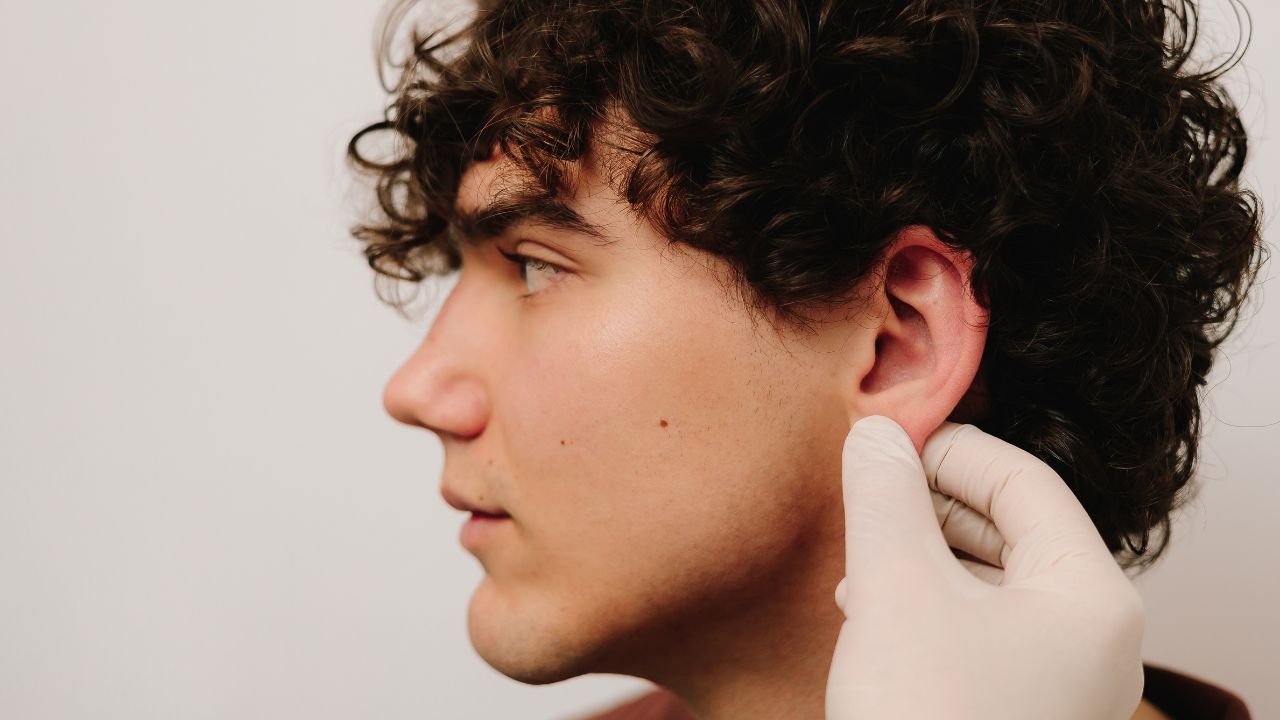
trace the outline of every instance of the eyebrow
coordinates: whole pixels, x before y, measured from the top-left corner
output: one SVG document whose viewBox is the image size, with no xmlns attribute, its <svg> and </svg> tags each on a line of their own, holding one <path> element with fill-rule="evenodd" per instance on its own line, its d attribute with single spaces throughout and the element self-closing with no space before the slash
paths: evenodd
<svg viewBox="0 0 1280 720">
<path fill-rule="evenodd" d="M 608 236 L 600 227 L 589 222 L 576 211 L 557 198 L 544 195 L 519 194 L 509 199 L 500 200 L 476 210 L 455 210 L 447 233 L 455 247 L 459 244 L 472 247 L 502 235 L 514 227 L 530 224 L 582 234 L 605 241 Z"/>
</svg>

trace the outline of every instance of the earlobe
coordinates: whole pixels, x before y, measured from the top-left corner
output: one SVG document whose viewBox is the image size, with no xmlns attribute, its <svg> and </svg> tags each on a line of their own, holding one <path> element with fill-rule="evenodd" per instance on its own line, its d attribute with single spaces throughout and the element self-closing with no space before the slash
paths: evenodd
<svg viewBox="0 0 1280 720">
<path fill-rule="evenodd" d="M 884 270 L 874 293 L 874 319 L 879 323 L 865 339 L 874 346 L 866 350 L 867 363 L 852 404 L 856 419 L 875 414 L 891 417 L 909 433 L 918 452 L 929 435 L 949 416 L 972 385 L 980 364 L 987 333 L 987 313 L 970 290 L 972 258 L 947 246 L 926 226 L 913 226 L 900 230 L 882 258 Z"/>
</svg>

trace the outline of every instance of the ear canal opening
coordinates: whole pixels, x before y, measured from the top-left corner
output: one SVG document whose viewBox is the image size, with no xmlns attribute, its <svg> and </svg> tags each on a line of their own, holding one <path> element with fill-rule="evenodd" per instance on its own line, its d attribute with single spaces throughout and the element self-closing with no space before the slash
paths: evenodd
<svg viewBox="0 0 1280 720">
<path fill-rule="evenodd" d="M 921 314 L 909 304 L 890 296 L 889 300 L 903 334 L 880 332 L 874 341 L 875 359 L 872 368 L 863 378 L 860 384 L 861 391 L 867 395 L 883 391 L 901 383 L 929 376 L 937 360 L 933 356 L 933 345 L 926 322 Z"/>
</svg>

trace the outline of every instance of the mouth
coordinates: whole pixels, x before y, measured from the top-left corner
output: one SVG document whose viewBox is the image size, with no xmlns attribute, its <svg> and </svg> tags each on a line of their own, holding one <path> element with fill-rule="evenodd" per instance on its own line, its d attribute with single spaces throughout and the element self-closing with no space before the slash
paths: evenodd
<svg viewBox="0 0 1280 720">
<path fill-rule="evenodd" d="M 447 483 L 441 485 L 441 495 L 448 505 L 460 511 L 471 512 L 473 517 L 498 518 L 511 517 L 501 507 L 495 504 L 482 505 L 480 501 L 471 501 L 451 488 Z"/>
<path fill-rule="evenodd" d="M 459 538 L 461 545 L 465 548 L 473 552 L 499 535 L 511 526 L 511 517 L 505 514 L 491 513 L 480 511 L 472 511 L 471 515 L 462 527 Z"/>
</svg>

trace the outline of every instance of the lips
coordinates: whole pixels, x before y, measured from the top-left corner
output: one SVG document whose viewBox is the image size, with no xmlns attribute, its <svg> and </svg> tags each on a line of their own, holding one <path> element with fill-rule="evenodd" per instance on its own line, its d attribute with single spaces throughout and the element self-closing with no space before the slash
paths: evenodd
<svg viewBox="0 0 1280 720">
<path fill-rule="evenodd" d="M 476 518 L 502 518 L 511 517 L 505 510 L 496 505 L 479 503 L 468 499 L 445 483 L 441 488 L 441 494 L 447 504 L 456 509 L 466 512 L 471 512 Z"/>
<path fill-rule="evenodd" d="M 463 525 L 459 534 L 459 543 L 478 557 L 483 547 L 491 543 L 500 541 L 504 536 L 510 538 L 509 531 L 515 522 L 508 516 L 487 515 L 477 511 L 472 514 Z"/>
</svg>

